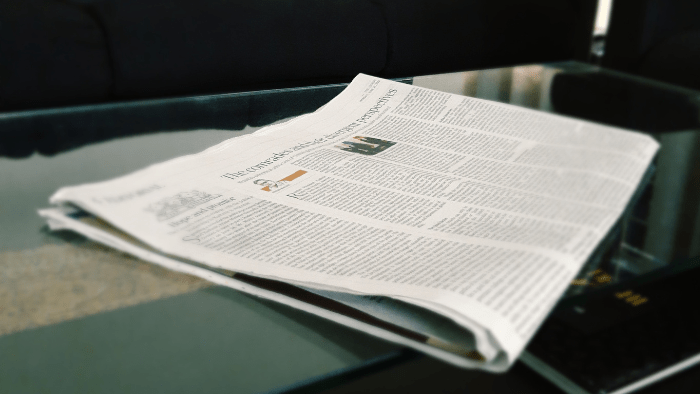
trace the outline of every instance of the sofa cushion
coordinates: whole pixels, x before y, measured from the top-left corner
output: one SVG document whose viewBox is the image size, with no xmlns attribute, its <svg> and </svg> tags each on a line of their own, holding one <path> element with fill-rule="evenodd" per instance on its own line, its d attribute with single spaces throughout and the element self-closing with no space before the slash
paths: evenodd
<svg viewBox="0 0 700 394">
<path fill-rule="evenodd" d="M 266 83 L 355 75 L 359 72 L 375 74 L 385 68 L 387 37 L 383 18 L 379 9 L 365 0 L 272 0 L 238 1 L 212 0 L 196 2 L 189 0 L 104 0 L 91 2 L 90 6 L 106 31 L 115 73 L 115 94 L 117 98 L 153 97 L 231 91 Z"/>
<path fill-rule="evenodd" d="M 385 76 L 395 77 L 409 76 L 487 68 L 526 63 L 573 59 L 578 29 L 587 30 L 589 36 L 592 29 L 592 18 L 576 10 L 586 1 L 566 0 L 419 0 L 415 1 L 395 0 L 374 0 L 385 12 L 389 32 L 389 52 L 387 66 L 383 72 Z M 591 26 L 583 26 L 587 19 L 591 19 Z"/>
<path fill-rule="evenodd" d="M 101 28 L 83 7 L 53 0 L 0 0 L 0 111 L 104 101 L 108 99 L 112 82 L 108 51 Z"/>
</svg>

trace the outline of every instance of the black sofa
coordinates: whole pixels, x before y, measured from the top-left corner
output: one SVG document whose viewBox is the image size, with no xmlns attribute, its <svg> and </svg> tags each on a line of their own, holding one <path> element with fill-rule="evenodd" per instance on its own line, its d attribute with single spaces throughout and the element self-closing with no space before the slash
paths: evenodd
<svg viewBox="0 0 700 394">
<path fill-rule="evenodd" d="M 347 81 L 360 72 L 386 77 L 398 77 L 537 62 L 588 58 L 596 0 L 260 0 L 234 1 L 212 0 L 0 0 L 0 112 L 83 104 L 263 89 L 268 87 L 301 86 L 329 82 Z"/>
<path fill-rule="evenodd" d="M 614 0 L 609 30 L 607 35 L 605 53 L 602 64 L 606 67 L 689 88 L 700 90 L 700 1 L 694 0 Z"/>
</svg>

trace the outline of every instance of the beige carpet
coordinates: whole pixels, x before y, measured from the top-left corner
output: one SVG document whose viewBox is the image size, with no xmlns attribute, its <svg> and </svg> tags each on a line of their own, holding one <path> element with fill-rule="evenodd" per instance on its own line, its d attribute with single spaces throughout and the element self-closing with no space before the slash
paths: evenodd
<svg viewBox="0 0 700 394">
<path fill-rule="evenodd" d="M 32 250 L 0 252 L 0 336 L 26 329 L 48 325 L 97 313 L 193 291 L 212 284 L 194 277 L 170 271 L 94 243 L 80 246 L 65 245 L 45 245 Z"/>
</svg>

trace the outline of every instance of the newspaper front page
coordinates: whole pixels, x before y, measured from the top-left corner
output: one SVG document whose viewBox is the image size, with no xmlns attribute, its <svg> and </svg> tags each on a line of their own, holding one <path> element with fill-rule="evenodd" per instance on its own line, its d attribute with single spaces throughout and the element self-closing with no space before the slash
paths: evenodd
<svg viewBox="0 0 700 394">
<path fill-rule="evenodd" d="M 231 139 L 200 153 L 171 160 L 113 180 L 59 189 L 49 200 L 56 205 L 74 205 L 144 243 L 158 253 L 200 263 L 210 267 L 290 283 L 368 311 L 374 308 L 367 295 L 384 297 L 437 312 L 474 333 L 475 347 L 486 357 L 485 363 L 447 361 L 501 372 L 512 364 L 587 258 L 622 213 L 659 146 L 651 137 L 633 132 L 493 102 L 439 92 L 360 74 L 339 96 L 314 113 L 240 137 Z"/>
</svg>

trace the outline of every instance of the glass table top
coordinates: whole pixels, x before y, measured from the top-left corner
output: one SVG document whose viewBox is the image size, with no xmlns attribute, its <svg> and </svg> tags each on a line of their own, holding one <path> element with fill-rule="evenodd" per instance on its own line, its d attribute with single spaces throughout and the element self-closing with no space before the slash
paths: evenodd
<svg viewBox="0 0 700 394">
<path fill-rule="evenodd" d="M 68 232 L 50 232 L 35 210 L 48 205 L 48 197 L 59 187 L 115 177 L 167 159 L 200 151 L 223 140 L 255 131 L 260 127 L 317 109 L 341 91 L 345 84 L 83 106 L 0 114 L 0 364 L 0 392 L 153 392 L 230 391 L 243 393 L 286 390 L 324 376 L 367 366 L 380 360 L 407 358 L 399 347 L 299 311 L 158 269 Z M 673 87 L 575 62 L 565 62 L 416 77 L 402 81 L 417 86 L 503 102 L 650 133 L 662 143 L 653 178 L 626 219 L 613 247 L 596 266 L 588 267 L 571 286 L 569 294 L 579 293 L 667 266 L 685 257 L 700 255 L 700 122 L 700 92 Z"/>
</svg>

